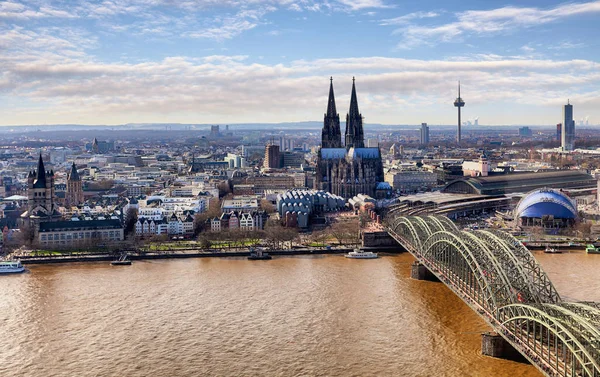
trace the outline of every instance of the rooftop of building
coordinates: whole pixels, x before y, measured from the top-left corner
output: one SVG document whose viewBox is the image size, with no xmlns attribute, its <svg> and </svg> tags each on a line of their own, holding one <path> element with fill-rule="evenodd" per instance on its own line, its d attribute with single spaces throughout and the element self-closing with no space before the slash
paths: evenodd
<svg viewBox="0 0 600 377">
<path fill-rule="evenodd" d="M 472 177 L 460 179 L 449 183 L 442 191 L 452 193 L 495 195 L 509 193 L 525 193 L 539 188 L 546 187 L 568 189 L 580 189 L 597 186 L 596 180 L 589 174 L 583 171 L 573 170 L 556 170 L 558 171 L 535 172 L 503 174 L 499 175 L 483 177 Z"/>
<path fill-rule="evenodd" d="M 576 203 L 565 193 L 557 190 L 545 189 L 538 189 L 531 192 L 520 201 L 515 210 L 515 217 L 541 218 L 544 216 L 552 216 L 555 218 L 560 218 L 575 219 L 578 215 Z"/>
<path fill-rule="evenodd" d="M 119 220 L 111 219 L 104 220 L 94 220 L 72 221 L 41 222 L 39 225 L 39 232 L 45 232 L 66 230 L 85 229 L 109 229 L 122 228 L 121 222 Z"/>
<path fill-rule="evenodd" d="M 380 158 L 380 151 L 378 147 L 370 147 L 356 148 L 352 147 L 348 149 L 344 148 L 322 148 L 320 152 L 321 158 L 326 159 L 341 159 L 347 156 L 351 158 Z"/>
</svg>

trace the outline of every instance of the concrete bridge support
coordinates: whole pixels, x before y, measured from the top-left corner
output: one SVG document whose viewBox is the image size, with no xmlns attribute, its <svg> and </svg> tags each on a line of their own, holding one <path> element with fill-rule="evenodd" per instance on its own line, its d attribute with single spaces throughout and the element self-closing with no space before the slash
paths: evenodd
<svg viewBox="0 0 600 377">
<path fill-rule="evenodd" d="M 481 347 L 483 355 L 498 358 L 521 362 L 528 362 L 515 348 L 496 332 L 486 332 L 481 334 L 482 338 L 482 345 Z"/>
<path fill-rule="evenodd" d="M 439 282 L 439 279 L 432 273 L 422 264 L 417 261 L 415 261 L 411 266 L 411 278 L 417 280 L 423 280 L 428 281 Z"/>
</svg>

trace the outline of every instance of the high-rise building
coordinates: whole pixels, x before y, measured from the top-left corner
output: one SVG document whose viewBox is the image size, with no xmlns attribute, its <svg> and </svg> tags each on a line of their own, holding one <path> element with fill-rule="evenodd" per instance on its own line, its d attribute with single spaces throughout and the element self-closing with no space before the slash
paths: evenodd
<svg viewBox="0 0 600 377">
<path fill-rule="evenodd" d="M 224 161 L 228 162 L 229 166 L 229 168 L 244 168 L 245 166 L 245 159 L 243 156 L 232 153 L 228 153 L 226 157 L 225 156 Z"/>
<path fill-rule="evenodd" d="M 372 148 L 378 147 L 379 143 L 378 139 L 374 138 L 369 138 L 367 141 L 367 147 Z"/>
<path fill-rule="evenodd" d="M 573 119 L 573 107 L 568 100 L 568 104 L 563 106 L 563 128 L 561 138 L 561 147 L 563 151 L 571 151 L 574 149 L 575 131 L 575 123 Z"/>
<path fill-rule="evenodd" d="M 65 197 L 66 205 L 69 206 L 76 206 L 82 204 L 84 201 L 81 177 L 79 175 L 75 163 L 73 162 L 71 169 L 67 176 L 67 188 Z"/>
<path fill-rule="evenodd" d="M 420 142 L 422 145 L 426 145 L 429 144 L 429 128 L 426 122 L 421 124 L 420 137 Z"/>
<path fill-rule="evenodd" d="M 219 125 L 212 125 L 211 128 L 210 132 L 209 137 L 216 138 L 220 137 L 220 132 Z"/>
<path fill-rule="evenodd" d="M 532 135 L 532 130 L 528 127 L 524 126 L 526 127 L 520 127 L 519 130 L 519 136 L 524 137 L 531 137 Z"/>
<path fill-rule="evenodd" d="M 562 123 L 558 123 L 556 126 L 556 137 L 558 142 L 561 142 L 562 127 Z"/>
<path fill-rule="evenodd" d="M 266 147 L 265 152 L 264 167 L 268 169 L 275 169 L 280 167 L 280 146 L 273 144 L 268 144 Z"/>
<path fill-rule="evenodd" d="M 465 103 L 460 96 L 460 80 L 458 83 L 458 96 L 454 102 L 454 106 L 458 108 L 458 121 L 457 136 L 456 140 L 460 145 L 461 139 L 461 108 L 465 106 Z"/>
<path fill-rule="evenodd" d="M 304 153 L 300 152 L 286 151 L 281 153 L 281 165 L 279 166 L 286 167 L 299 168 L 305 161 L 304 157 Z"/>
</svg>

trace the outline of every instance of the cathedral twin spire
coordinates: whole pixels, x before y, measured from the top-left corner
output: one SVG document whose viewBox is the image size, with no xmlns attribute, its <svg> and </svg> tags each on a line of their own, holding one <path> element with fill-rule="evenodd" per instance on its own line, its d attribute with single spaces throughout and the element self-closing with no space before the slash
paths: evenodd
<svg viewBox="0 0 600 377">
<path fill-rule="evenodd" d="M 337 114 L 336 110 L 332 79 L 330 77 L 330 87 L 327 111 L 324 118 L 324 124 L 322 132 L 322 148 L 342 148 L 339 114 Z M 353 76 L 352 90 L 351 95 L 350 108 L 346 118 L 345 143 L 346 148 L 356 147 L 357 148 L 364 148 L 364 138 L 362 120 L 362 116 L 359 111 L 355 86 L 355 80 Z"/>
<path fill-rule="evenodd" d="M 340 148 L 342 147 L 339 115 L 336 110 L 335 100 L 332 79 L 330 77 L 330 86 L 327 110 L 327 112 L 324 117 L 324 124 L 322 132 L 322 148 Z"/>
<path fill-rule="evenodd" d="M 353 80 L 351 97 L 349 113 L 348 112 L 346 120 L 345 143 L 347 148 L 351 147 L 360 148 L 364 148 L 364 140 L 362 120 L 362 116 L 359 111 L 358 107 L 356 91 L 355 86 L 355 80 L 353 76 Z"/>
</svg>

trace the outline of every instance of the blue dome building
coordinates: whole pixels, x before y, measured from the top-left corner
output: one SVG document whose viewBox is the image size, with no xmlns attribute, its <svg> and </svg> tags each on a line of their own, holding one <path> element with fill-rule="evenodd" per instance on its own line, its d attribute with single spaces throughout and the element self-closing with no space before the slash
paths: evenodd
<svg viewBox="0 0 600 377">
<path fill-rule="evenodd" d="M 515 217 L 519 225 L 526 227 L 535 226 L 541 226 L 545 228 L 557 228 L 566 227 L 574 224 L 578 217 L 577 205 L 575 201 L 570 198 L 564 192 L 552 189 L 543 188 L 532 191 L 520 200 L 515 210 Z"/>
</svg>

